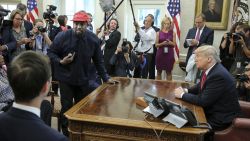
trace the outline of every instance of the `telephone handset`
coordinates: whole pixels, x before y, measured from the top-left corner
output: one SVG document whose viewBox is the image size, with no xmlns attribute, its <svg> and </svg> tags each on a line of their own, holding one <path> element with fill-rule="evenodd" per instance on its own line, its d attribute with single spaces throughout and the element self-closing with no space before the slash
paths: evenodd
<svg viewBox="0 0 250 141">
<path fill-rule="evenodd" d="M 189 109 L 182 107 L 176 103 L 163 99 L 159 99 L 159 104 L 163 107 L 164 107 L 163 109 L 167 111 L 169 113 L 175 114 L 177 116 L 186 120 L 190 123 L 190 125 L 194 126 L 198 125 L 197 119 L 196 118 L 192 111 L 189 110 Z"/>
<path fill-rule="evenodd" d="M 160 109 L 161 108 L 160 104 L 159 106 L 158 97 L 154 96 L 148 92 L 145 92 L 144 99 L 147 103 L 148 105 L 152 104 L 156 109 Z"/>
<path fill-rule="evenodd" d="M 193 112 L 186 108 L 181 108 L 181 111 L 185 116 L 191 126 L 197 126 L 198 124 L 198 122 L 194 114 L 193 113 Z"/>
<path fill-rule="evenodd" d="M 159 98 L 153 95 L 149 92 L 145 92 L 144 99 L 148 104 L 149 105 L 151 105 L 157 109 L 160 109 L 164 111 L 159 117 L 165 117 L 163 120 L 171 123 L 175 125 L 179 128 L 181 127 L 188 122 L 192 127 L 197 128 L 201 128 L 212 129 L 210 125 L 207 123 L 199 123 L 196 118 L 193 112 L 187 108 L 183 107 L 180 105 L 171 101 L 167 100 L 168 99 Z M 166 120 L 164 120 L 165 118 Z"/>
</svg>

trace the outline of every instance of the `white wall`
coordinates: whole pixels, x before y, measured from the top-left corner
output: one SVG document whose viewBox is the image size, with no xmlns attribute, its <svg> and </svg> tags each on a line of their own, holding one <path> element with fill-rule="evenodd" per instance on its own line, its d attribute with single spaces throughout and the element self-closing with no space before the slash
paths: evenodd
<svg viewBox="0 0 250 141">
<path fill-rule="evenodd" d="M 189 28 L 193 27 L 194 23 L 195 8 L 195 4 L 196 0 L 181 0 L 181 48 L 180 46 L 181 59 L 184 59 L 187 51 L 187 49 L 184 49 L 182 45 L 183 45 L 184 40 Z M 133 24 L 134 23 L 128 22 L 132 17 L 129 0 L 124 0 L 120 7 L 118 8 L 117 13 L 120 27 L 118 30 L 122 33 L 122 37 L 131 38 L 133 37 L 127 37 L 129 36 L 128 31 L 134 31 Z M 39 8 L 40 16 L 42 16 L 43 11 L 40 9 L 46 10 L 46 5 L 50 4 L 55 5 L 59 8 L 57 10 L 58 14 L 63 14 L 65 13 L 63 9 L 64 9 L 65 5 L 63 4 L 65 0 L 39 0 L 38 4 Z M 213 45 L 218 48 L 223 34 L 229 30 L 231 26 L 231 17 L 233 2 L 235 0 L 230 0 L 230 3 L 228 29 L 226 30 L 215 30 L 214 40 L 214 44 Z M 102 25 L 103 21 L 104 14 L 102 10 L 99 5 L 99 0 L 95 0 L 95 14 L 94 12 L 93 18 L 95 22 L 94 27 L 98 28 Z M 160 3 L 166 5 L 166 0 L 132 0 L 133 5 L 134 4 L 143 3 L 147 4 L 148 3 Z M 118 3 L 122 0 L 115 0 L 116 5 L 118 5 Z M 26 3 L 27 0 L 21 0 L 21 2 Z M 250 10 L 250 0 L 248 0 L 249 6 L 249 12 Z M 69 8 L 71 7 L 66 7 Z"/>
<path fill-rule="evenodd" d="M 183 48 L 183 43 L 187 33 L 190 28 L 194 26 L 195 6 L 196 0 L 181 0 L 181 31 L 180 54 L 181 60 L 184 59 L 187 52 L 187 49 Z M 119 30 L 122 34 L 122 37 L 127 37 L 127 31 L 130 30 L 135 30 L 130 28 L 132 23 L 128 23 L 128 19 L 132 16 L 130 8 L 130 4 L 128 0 L 124 0 L 123 4 L 119 7 L 118 12 L 118 18 L 120 26 Z M 228 21 L 228 29 L 226 30 L 215 30 L 214 35 L 214 43 L 213 45 L 218 48 L 223 34 L 229 30 L 231 26 L 231 17 L 233 2 L 233 0 L 230 0 L 229 16 Z M 100 8 L 99 4 L 97 1 L 96 6 L 98 13 L 94 19 L 98 21 L 97 23 L 96 21 L 96 27 L 100 26 L 102 22 L 103 13 Z M 153 0 L 155 1 L 149 0 L 132 0 L 132 3 L 148 3 L 152 2 L 157 3 L 157 2 L 166 4 L 166 0 Z M 116 4 L 117 4 L 122 0 L 116 0 Z M 250 1 L 248 1 L 249 5 L 249 12 L 250 10 Z"/>
</svg>

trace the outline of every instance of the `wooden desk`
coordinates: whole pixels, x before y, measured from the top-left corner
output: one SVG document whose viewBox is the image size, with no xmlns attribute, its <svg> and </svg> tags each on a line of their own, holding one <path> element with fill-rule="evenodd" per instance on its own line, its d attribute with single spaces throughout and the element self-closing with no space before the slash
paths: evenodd
<svg viewBox="0 0 250 141">
<path fill-rule="evenodd" d="M 204 134 L 209 130 L 187 127 L 189 126 L 179 129 L 172 125 L 152 119 L 147 118 L 148 124 L 145 120 L 145 113 L 142 112 L 142 108 L 136 105 L 135 100 L 136 97 L 143 96 L 145 90 L 152 89 L 161 97 L 163 97 L 187 107 L 194 112 L 199 122 L 206 122 L 204 112 L 202 108 L 185 102 L 175 98 L 172 92 L 178 86 L 188 87 L 189 84 L 181 82 L 171 82 L 151 80 L 141 79 L 117 78 L 113 78 L 120 81 L 120 83 L 112 85 L 104 84 L 98 88 L 89 95 L 74 106 L 68 111 L 65 114 L 69 121 L 69 129 L 71 141 L 95 141 L 99 140 L 104 141 L 110 141 L 117 140 L 121 141 L 130 140 L 143 141 L 147 140 L 152 141 L 156 141 L 157 137 L 152 128 L 153 127 L 159 135 L 162 130 L 163 131 L 160 137 L 161 141 L 198 141 L 203 140 Z"/>
</svg>

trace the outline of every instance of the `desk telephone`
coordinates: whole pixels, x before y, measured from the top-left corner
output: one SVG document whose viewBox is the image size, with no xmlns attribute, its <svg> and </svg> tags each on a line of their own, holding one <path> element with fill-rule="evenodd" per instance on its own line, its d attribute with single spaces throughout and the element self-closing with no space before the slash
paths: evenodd
<svg viewBox="0 0 250 141">
<path fill-rule="evenodd" d="M 187 121 L 191 126 L 201 128 L 210 128 L 210 126 L 206 124 L 205 122 L 206 126 L 202 126 L 199 124 L 202 124 L 198 122 L 195 116 L 192 111 L 186 108 L 181 106 L 178 104 L 162 98 L 159 98 L 155 96 L 148 92 L 145 92 L 144 99 L 148 104 L 148 105 L 152 105 L 157 109 L 162 109 L 165 111 L 159 116 L 164 117 L 170 114 L 170 113 L 174 115 L 177 117 Z M 184 122 L 183 124 L 185 124 Z"/>
</svg>

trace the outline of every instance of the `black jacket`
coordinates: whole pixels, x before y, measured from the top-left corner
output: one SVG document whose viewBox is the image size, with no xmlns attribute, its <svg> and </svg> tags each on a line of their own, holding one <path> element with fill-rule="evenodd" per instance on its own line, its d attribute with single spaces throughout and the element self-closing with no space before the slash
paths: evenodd
<svg viewBox="0 0 250 141">
<path fill-rule="evenodd" d="M 54 129 L 53 129 L 48 126 L 36 115 L 30 112 L 22 110 L 15 108 L 10 108 L 10 110 L 5 113 L 0 114 L 0 136 L 2 141 L 68 141 L 68 139 L 64 136 Z"/>
<path fill-rule="evenodd" d="M 58 33 L 51 46 L 48 50 L 47 54 L 53 62 L 55 70 L 55 78 L 60 81 L 66 83 L 79 86 L 82 85 L 88 85 L 89 76 L 97 72 L 90 72 L 91 61 L 92 59 L 94 63 L 98 72 L 98 73 L 104 81 L 104 82 L 108 80 L 108 76 L 104 67 L 104 63 L 102 54 L 101 52 L 99 40 L 97 36 L 91 32 L 87 30 L 86 31 L 84 35 L 79 38 L 76 35 L 73 30 L 74 29 L 71 29 L 64 32 L 62 32 Z M 60 64 L 60 60 L 62 59 L 70 53 L 75 53 L 75 55 L 74 59 L 71 63 L 64 65 Z"/>
</svg>

